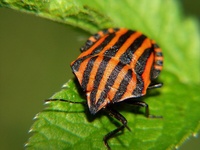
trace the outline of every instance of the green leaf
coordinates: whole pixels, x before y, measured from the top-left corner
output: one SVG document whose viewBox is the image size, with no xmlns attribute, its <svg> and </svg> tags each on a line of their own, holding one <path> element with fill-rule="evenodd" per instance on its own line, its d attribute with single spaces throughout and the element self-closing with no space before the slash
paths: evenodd
<svg viewBox="0 0 200 150">
<path fill-rule="evenodd" d="M 2 0 L 0 3 L 0 7 L 6 7 L 18 10 L 29 13 L 59 22 L 68 24 L 82 28 L 91 32 L 97 31 L 98 29 L 107 27 L 112 26 L 112 20 L 105 15 L 105 14 L 95 10 L 93 7 L 89 7 L 86 2 L 82 4 L 82 3 L 77 1 L 71 0 L 54 0 L 48 1 L 42 0 L 44 1 L 26 0 L 21 1 L 17 0 Z M 92 2 L 87 2 L 90 3 Z"/>
<path fill-rule="evenodd" d="M 26 0 L 22 1 L 12 0 L 4 0 L 0 2 L 0 7 L 7 7 L 35 14 L 42 17 L 79 27 L 89 32 L 94 33 L 102 28 L 113 27 L 124 27 L 141 31 L 157 42 L 163 50 L 164 56 L 164 69 L 159 78 L 164 84 L 163 88 L 156 90 L 148 91 L 148 95 L 143 98 L 149 105 L 151 114 L 162 115 L 164 119 L 149 119 L 140 114 L 134 112 L 135 109 L 128 106 L 119 107 L 120 112 L 125 116 L 132 131 L 125 129 L 123 133 L 108 141 L 112 149 L 139 149 L 143 150 L 148 149 L 172 149 L 179 146 L 189 137 L 198 133 L 200 129 L 200 96 L 198 92 L 200 91 L 200 43 L 199 24 L 195 18 L 183 18 L 182 13 L 177 2 L 172 0 L 165 1 L 157 0 L 152 1 L 140 0 L 130 0 L 116 1 L 112 0 L 108 1 L 104 0 L 98 1 L 99 0 L 87 1 L 89 0 L 76 1 L 68 0 L 36 1 Z M 33 133 L 27 144 L 27 149 L 87 149 L 105 149 L 102 140 L 103 136 L 114 129 L 119 125 L 116 121 L 101 112 L 94 116 L 90 114 L 86 105 L 56 101 L 50 103 L 45 110 L 39 113 L 36 120 L 31 129 Z M 79 86 L 74 80 L 70 80 L 61 91 L 55 94 L 52 98 L 64 99 L 74 101 L 85 101 L 84 95 L 81 91 Z"/>
</svg>

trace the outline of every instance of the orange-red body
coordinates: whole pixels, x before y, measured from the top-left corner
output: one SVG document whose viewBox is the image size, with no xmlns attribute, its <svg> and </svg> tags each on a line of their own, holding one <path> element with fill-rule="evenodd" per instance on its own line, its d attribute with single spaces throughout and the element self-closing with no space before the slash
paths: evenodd
<svg viewBox="0 0 200 150">
<path fill-rule="evenodd" d="M 111 103 L 119 102 L 129 98 L 140 97 L 146 94 L 146 91 L 152 80 L 154 80 L 159 74 L 162 69 L 163 59 L 161 50 L 156 43 L 152 40 L 148 38 L 140 32 L 126 29 L 122 28 L 118 29 L 111 28 L 109 29 L 103 30 L 92 36 L 87 41 L 85 46 L 81 48 L 82 52 L 76 60 L 71 63 L 72 69 L 84 91 L 86 92 L 88 105 L 91 113 L 94 114 Z"/>
</svg>

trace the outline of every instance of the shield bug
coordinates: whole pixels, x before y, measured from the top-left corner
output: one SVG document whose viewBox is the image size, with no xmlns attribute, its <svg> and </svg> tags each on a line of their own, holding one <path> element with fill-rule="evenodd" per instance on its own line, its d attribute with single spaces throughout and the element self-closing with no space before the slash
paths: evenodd
<svg viewBox="0 0 200 150">
<path fill-rule="evenodd" d="M 140 32 L 126 29 L 124 28 L 110 28 L 108 29 L 102 30 L 92 36 L 87 40 L 85 44 L 81 49 L 81 53 L 77 59 L 71 63 L 71 67 L 73 72 L 78 80 L 82 88 L 85 92 L 87 97 L 87 103 L 89 110 L 91 114 L 96 114 L 99 110 L 104 110 L 111 116 L 115 118 L 121 122 L 123 125 L 105 135 L 103 139 L 105 145 L 109 150 L 108 140 L 112 137 L 117 133 L 125 128 L 129 129 L 126 118 L 117 111 L 113 109 L 112 104 L 120 102 L 126 102 L 129 98 L 129 103 L 140 106 L 145 107 L 145 115 L 148 117 L 156 117 L 149 115 L 148 104 L 135 98 L 141 97 L 145 95 L 148 88 L 149 89 L 158 88 L 162 86 L 162 83 L 153 84 L 152 81 L 157 78 L 159 74 L 162 69 L 163 63 L 163 57 L 162 52 L 158 45 L 152 40 Z"/>
</svg>

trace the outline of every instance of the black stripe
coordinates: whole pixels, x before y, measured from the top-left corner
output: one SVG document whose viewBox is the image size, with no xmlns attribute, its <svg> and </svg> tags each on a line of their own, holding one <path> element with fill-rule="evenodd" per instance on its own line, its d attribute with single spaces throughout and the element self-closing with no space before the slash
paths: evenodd
<svg viewBox="0 0 200 150">
<path fill-rule="evenodd" d="M 151 77 L 151 80 L 153 80 L 157 78 L 161 71 L 161 70 L 156 69 L 153 67 L 152 67 L 150 79 Z"/>
<path fill-rule="evenodd" d="M 101 36 L 97 33 L 92 36 L 97 40 L 99 40 Z"/>
<path fill-rule="evenodd" d="M 105 46 L 116 36 L 116 33 L 110 33 L 104 40 L 101 44 L 94 49 L 90 55 L 94 55 L 100 53 Z"/>
<path fill-rule="evenodd" d="M 139 36 L 137 39 L 136 38 L 133 42 L 126 51 L 127 52 L 123 53 L 120 57 L 120 61 L 125 64 L 129 64 L 132 60 L 133 55 L 135 52 L 142 44 L 146 38 L 146 36 L 144 35 Z"/>
<path fill-rule="evenodd" d="M 104 55 L 108 57 L 112 57 L 115 56 L 115 55 L 120 48 L 132 34 L 136 32 L 131 30 L 130 31 L 129 29 L 126 33 L 122 34 L 116 43 L 109 49 L 104 52 Z"/>
<path fill-rule="evenodd" d="M 118 102 L 122 97 L 126 91 L 127 89 L 127 87 L 132 77 L 132 71 L 133 70 L 129 69 L 121 82 L 117 92 L 116 93 L 112 101 L 114 102 Z"/>
<path fill-rule="evenodd" d="M 140 57 L 138 60 L 134 69 L 136 73 L 137 83 L 136 82 L 136 87 L 133 92 L 133 95 L 137 97 L 140 96 L 141 96 L 144 86 L 144 84 L 141 76 L 143 73 L 146 66 L 147 61 L 151 54 L 154 50 L 153 48 L 147 48 L 144 52 Z M 151 78 L 151 75 L 150 76 Z"/>
<path fill-rule="evenodd" d="M 106 28 L 102 30 L 101 31 L 105 34 L 107 34 L 112 33 L 108 30 L 111 29 L 111 28 Z M 114 33 L 115 32 L 120 30 L 120 28 L 112 28 L 113 29 Z"/>
<path fill-rule="evenodd" d="M 156 44 L 157 43 L 153 44 L 153 47 L 156 48 L 161 48 Z"/>
<path fill-rule="evenodd" d="M 161 71 L 161 70 L 156 69 L 156 67 L 155 69 L 153 65 L 151 71 L 151 77 L 150 75 L 151 80 L 153 80 L 157 78 Z M 155 57 L 161 57 L 162 58 L 163 57 L 163 53 L 161 52 L 157 52 L 156 53 L 155 48 L 159 48 L 160 47 L 156 44 L 153 44 L 155 53 Z M 154 65 L 161 66 L 163 66 L 163 61 L 161 60 L 156 60 L 155 62 L 154 60 Z"/>
<path fill-rule="evenodd" d="M 92 52 L 93 53 L 91 53 L 86 56 L 82 57 L 78 59 L 73 63 L 71 67 L 73 68 L 71 69 L 75 72 L 78 71 L 81 63 L 86 59 L 101 52 L 102 49 L 115 37 L 115 33 L 112 33 L 106 37 L 102 43 L 100 43 L 100 45 L 95 48 Z"/>
<path fill-rule="evenodd" d="M 163 56 L 162 52 L 155 52 L 155 55 L 158 57 L 162 57 Z"/>
<path fill-rule="evenodd" d="M 142 79 L 142 77 L 137 75 L 136 77 L 137 79 L 136 87 L 133 92 L 132 94 L 136 97 L 140 97 L 142 94 L 142 92 L 144 87 L 144 83 Z"/>
<path fill-rule="evenodd" d="M 91 104 L 95 105 L 96 98 L 96 94 L 99 86 L 102 79 L 107 65 L 108 65 L 109 61 L 111 58 L 106 57 L 105 56 L 100 64 L 95 77 L 94 82 L 93 90 L 91 91 L 90 98 L 91 100 Z"/>
<path fill-rule="evenodd" d="M 104 101 L 107 96 L 108 92 L 110 91 L 110 87 L 112 87 L 119 73 L 123 68 L 125 65 L 120 62 L 119 62 L 112 71 L 107 80 L 104 91 L 102 91 L 100 98 L 99 97 L 98 104 L 96 105 L 101 105 Z"/>
<path fill-rule="evenodd" d="M 151 54 L 152 52 L 153 54 L 153 48 L 147 48 L 139 58 L 134 69 L 137 75 L 141 76 L 144 71 L 146 64 L 148 59 Z"/>
<path fill-rule="evenodd" d="M 163 65 L 163 61 L 161 60 L 157 60 L 155 63 L 156 65 L 161 66 Z"/>
<path fill-rule="evenodd" d="M 94 63 L 97 58 L 97 56 L 96 56 L 94 57 L 93 57 L 89 60 L 85 70 L 83 74 L 83 78 L 81 79 L 83 79 L 81 85 L 85 92 L 87 88 L 87 85 L 89 81 L 90 74 L 94 65 Z"/>
<path fill-rule="evenodd" d="M 94 42 L 90 40 L 87 40 L 84 46 L 83 45 L 80 49 L 81 52 L 87 51 L 86 50 L 94 44 Z"/>
<path fill-rule="evenodd" d="M 80 50 L 82 51 L 80 52 L 86 51 L 88 49 L 98 40 L 106 34 L 108 33 L 108 29 L 104 29 L 103 31 L 102 29 L 103 35 L 102 36 L 98 33 L 95 34 L 90 37 L 93 37 L 96 41 L 94 42 L 88 39 L 85 44 L 86 45 L 82 46 Z"/>
<path fill-rule="evenodd" d="M 151 70 L 150 77 L 151 80 L 156 79 L 160 73 L 161 70 L 159 69 L 154 68 L 154 65 Z M 163 62 L 159 60 L 155 62 L 155 65 L 160 66 L 164 65 L 163 64 Z M 158 63 L 158 64 L 157 65 L 157 63 Z"/>
</svg>

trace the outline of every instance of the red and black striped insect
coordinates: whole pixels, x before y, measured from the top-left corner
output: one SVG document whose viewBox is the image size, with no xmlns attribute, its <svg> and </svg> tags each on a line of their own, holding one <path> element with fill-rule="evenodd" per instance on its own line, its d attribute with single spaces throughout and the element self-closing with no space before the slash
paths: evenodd
<svg viewBox="0 0 200 150">
<path fill-rule="evenodd" d="M 129 103 L 140 106 L 145 107 L 145 115 L 148 117 L 155 117 L 149 115 L 149 110 L 148 106 L 145 102 L 137 100 L 136 98 L 144 96 L 146 93 L 147 89 L 158 88 L 163 85 L 160 83 L 153 84 L 152 81 L 157 78 L 159 74 L 162 69 L 163 63 L 163 56 L 161 50 L 157 44 L 152 40 L 147 37 L 140 32 L 126 29 L 124 28 L 111 28 L 100 31 L 94 35 L 89 38 L 86 43 L 81 49 L 81 53 L 77 59 L 71 63 L 71 67 L 73 72 L 77 78 L 82 88 L 85 92 L 87 97 L 87 104 L 91 113 L 91 114 L 95 114 L 99 111 L 103 109 L 111 116 L 115 118 L 121 122 L 123 126 L 121 126 L 104 136 L 104 143 L 109 150 L 108 139 L 112 137 L 117 133 L 125 128 L 125 127 L 130 130 L 127 124 L 127 120 L 117 111 L 112 108 L 112 104 L 116 103 L 129 100 Z"/>
</svg>

